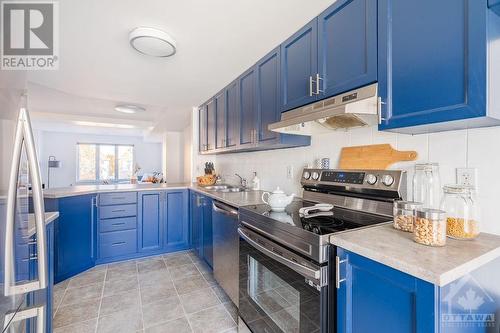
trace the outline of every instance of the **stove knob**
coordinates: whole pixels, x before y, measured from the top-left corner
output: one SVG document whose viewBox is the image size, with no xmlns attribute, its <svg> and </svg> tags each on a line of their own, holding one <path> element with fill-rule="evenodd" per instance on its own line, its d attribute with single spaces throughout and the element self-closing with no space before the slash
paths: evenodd
<svg viewBox="0 0 500 333">
<path fill-rule="evenodd" d="M 304 229 L 308 231 L 311 231 L 311 226 L 308 224 L 304 224 Z"/>
<path fill-rule="evenodd" d="M 390 175 L 384 175 L 382 179 L 382 183 L 386 186 L 390 186 L 394 184 L 394 178 Z"/>
<path fill-rule="evenodd" d="M 309 171 L 305 171 L 303 174 L 303 178 L 307 180 L 308 179 L 312 176 L 311 175 Z"/>
<path fill-rule="evenodd" d="M 378 177 L 373 174 L 368 174 L 366 177 L 366 179 L 367 183 L 371 185 L 375 185 L 377 183 Z"/>
<path fill-rule="evenodd" d="M 320 231 L 318 227 L 314 227 L 312 231 L 314 232 L 312 233 L 319 234 L 320 234 Z"/>
<path fill-rule="evenodd" d="M 314 180 L 318 180 L 319 178 L 319 173 L 315 171 L 312 173 L 312 179 Z"/>
</svg>

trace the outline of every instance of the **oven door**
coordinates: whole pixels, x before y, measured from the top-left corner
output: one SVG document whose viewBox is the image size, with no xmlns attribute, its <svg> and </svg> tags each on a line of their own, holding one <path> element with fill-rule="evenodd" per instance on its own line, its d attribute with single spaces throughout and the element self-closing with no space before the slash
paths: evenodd
<svg viewBox="0 0 500 333">
<path fill-rule="evenodd" d="M 327 310 L 328 296 L 326 283 L 327 279 L 327 268 L 316 265 L 262 236 L 244 227 L 240 226 L 238 230 L 240 237 L 239 298 L 239 315 L 253 333 L 268 332 L 293 332 L 298 333 L 327 332 Z"/>
</svg>

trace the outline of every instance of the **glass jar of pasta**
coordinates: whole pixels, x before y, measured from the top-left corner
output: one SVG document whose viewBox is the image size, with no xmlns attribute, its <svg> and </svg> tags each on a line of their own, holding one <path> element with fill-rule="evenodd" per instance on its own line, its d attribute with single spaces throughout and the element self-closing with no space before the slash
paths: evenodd
<svg viewBox="0 0 500 333">
<path fill-rule="evenodd" d="M 475 192 L 474 187 L 463 185 L 445 185 L 442 192 L 444 193 L 441 204 L 441 209 L 446 211 L 447 236 L 451 238 L 463 240 L 474 239 L 480 234 L 479 221 L 479 210 L 477 201 L 475 197 Z"/>
</svg>

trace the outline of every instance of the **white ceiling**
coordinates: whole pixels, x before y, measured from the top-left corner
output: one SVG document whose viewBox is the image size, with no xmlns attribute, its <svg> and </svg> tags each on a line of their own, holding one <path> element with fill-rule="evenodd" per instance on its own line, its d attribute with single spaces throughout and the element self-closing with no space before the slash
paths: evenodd
<svg viewBox="0 0 500 333">
<path fill-rule="evenodd" d="M 192 107 L 202 103 L 235 78 L 260 58 L 331 4 L 334 0 L 196 0 L 119 0 L 65 0 L 60 2 L 60 68 L 56 71 L 33 71 L 29 73 L 31 97 L 30 104 L 33 111 L 135 120 L 154 121 L 157 130 L 179 131 L 187 126 Z M 138 26 L 152 26 L 167 31 L 177 41 L 177 52 L 172 58 L 152 58 L 137 53 L 128 45 L 128 32 Z M 116 113 L 111 108 L 119 102 L 137 103 L 148 107 L 147 112 L 130 116 Z"/>
</svg>

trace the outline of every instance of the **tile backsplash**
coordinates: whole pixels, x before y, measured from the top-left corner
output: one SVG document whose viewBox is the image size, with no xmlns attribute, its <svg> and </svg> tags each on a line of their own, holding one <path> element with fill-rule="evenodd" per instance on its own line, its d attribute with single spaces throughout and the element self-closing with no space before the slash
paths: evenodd
<svg viewBox="0 0 500 333">
<path fill-rule="evenodd" d="M 309 147 L 258 152 L 218 155 L 215 159 L 217 169 L 226 182 L 237 182 L 234 173 L 239 173 L 250 181 L 255 170 L 261 181 L 261 189 L 270 190 L 278 186 L 287 192 L 293 192 L 301 196 L 300 178 L 302 169 L 308 164 L 314 165 L 314 161 L 318 158 L 329 157 L 331 168 L 337 167 L 341 147 L 371 144 L 389 143 L 397 150 L 417 150 L 419 159 L 415 162 L 402 162 L 392 166 L 393 169 L 403 169 L 408 171 L 408 191 L 411 199 L 411 180 L 413 176 L 413 169 L 416 162 L 439 162 L 440 168 L 441 184 L 456 183 L 456 168 L 463 167 L 478 168 L 477 186 L 480 205 L 482 230 L 488 232 L 500 234 L 500 219 L 497 215 L 496 208 L 500 202 L 500 177 L 495 176 L 500 170 L 500 127 L 465 130 L 426 134 L 412 136 L 387 132 L 379 132 L 376 127 L 365 127 L 346 131 L 336 131 L 312 137 L 312 143 Z M 292 179 L 287 178 L 287 169 L 290 165 L 293 169 L 293 175 Z"/>
</svg>

